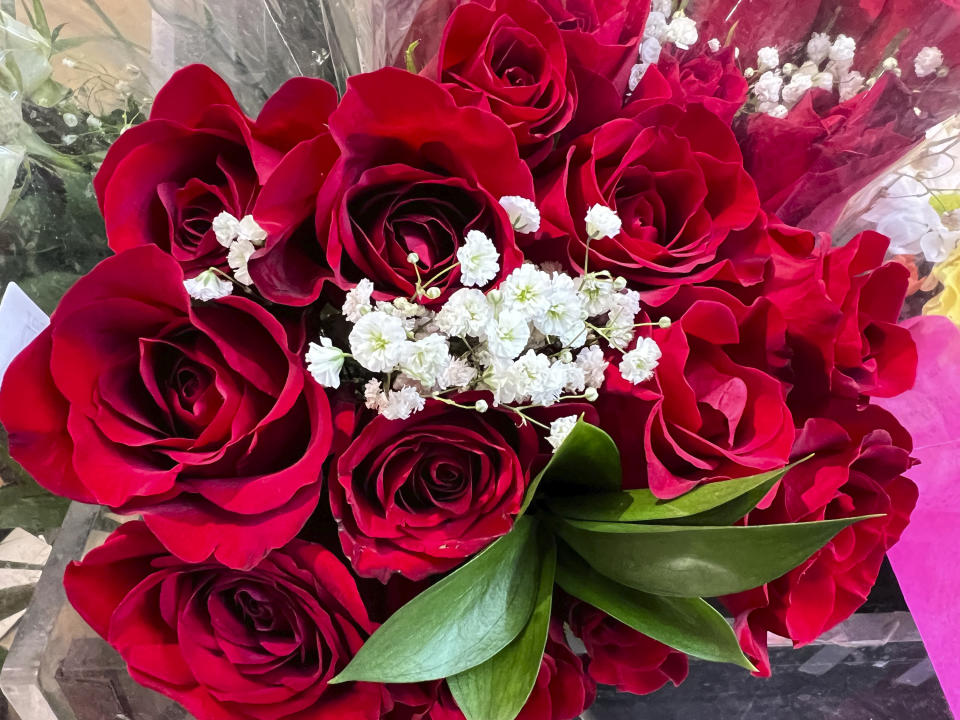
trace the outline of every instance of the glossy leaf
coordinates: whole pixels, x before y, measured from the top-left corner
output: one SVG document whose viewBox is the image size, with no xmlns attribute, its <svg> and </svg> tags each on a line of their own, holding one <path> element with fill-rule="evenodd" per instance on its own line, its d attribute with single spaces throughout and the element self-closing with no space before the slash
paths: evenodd
<svg viewBox="0 0 960 720">
<path fill-rule="evenodd" d="M 653 594 L 684 597 L 714 597 L 752 589 L 781 576 L 802 563 L 843 529 L 866 518 L 860 517 L 816 522 L 757 526 L 707 527 L 594 522 L 559 520 L 554 524 L 560 536 L 597 571 L 624 585 Z"/>
<path fill-rule="evenodd" d="M 556 582 L 569 594 L 599 609 L 635 630 L 691 656 L 710 661 L 731 663 L 752 671 L 754 667 L 742 652 L 734 632 L 723 616 L 701 598 L 678 598 L 653 595 L 620 585 L 591 569 L 579 556 L 569 550 L 561 553 Z"/>
<path fill-rule="evenodd" d="M 526 626 L 510 644 L 496 655 L 482 664 L 449 678 L 448 685 L 458 705 L 468 720 L 515 720 L 526 703 L 535 685 L 540 669 L 549 631 L 557 562 L 556 545 L 552 534 L 545 533 L 544 544 L 545 553 L 541 563 L 537 603 Z"/>
<path fill-rule="evenodd" d="M 550 510 L 567 519 L 614 522 L 668 522 L 672 524 L 715 525 L 719 526 L 732 524 L 754 509 L 781 478 L 798 463 L 784 468 L 756 475 L 700 485 L 682 496 L 669 500 L 658 499 L 649 489 L 642 489 L 550 499 Z"/>
<path fill-rule="evenodd" d="M 622 487 L 622 473 L 619 451 L 611 437 L 601 429 L 580 419 L 528 489 L 522 512 L 528 508 L 541 484 L 545 483 L 553 489 L 562 489 L 567 492 L 589 490 L 596 492 L 617 491 Z"/>
<path fill-rule="evenodd" d="M 388 619 L 366 642 L 343 671 L 335 678 L 335 682 L 360 681 L 391 683 L 411 683 L 445 678 L 485 662 L 505 648 L 526 626 L 535 605 L 540 577 L 540 549 L 535 520 L 520 517 L 512 530 L 466 564 L 413 599 Z"/>
</svg>

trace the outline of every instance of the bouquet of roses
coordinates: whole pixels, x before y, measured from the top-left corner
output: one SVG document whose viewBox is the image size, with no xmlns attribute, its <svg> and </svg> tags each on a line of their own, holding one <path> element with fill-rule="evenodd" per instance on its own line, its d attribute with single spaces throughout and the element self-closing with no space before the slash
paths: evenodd
<svg viewBox="0 0 960 720">
<path fill-rule="evenodd" d="M 44 332 L 13 362 L 0 393 L 0 415 L 14 456 L 51 491 L 134 517 L 65 574 L 67 596 L 92 627 L 118 649 L 136 680 L 178 700 L 200 719 L 572 720 L 592 703 L 597 682 L 642 695 L 685 678 L 688 655 L 769 675 L 767 632 L 807 644 L 858 609 L 876 579 L 883 555 L 904 530 L 916 499 L 909 433 L 871 398 L 896 396 L 912 387 L 918 358 L 910 333 L 896 324 L 909 278 L 903 264 L 884 264 L 886 237 L 866 231 L 843 246 L 783 220 L 835 218 L 836 198 L 820 195 L 815 178 L 857 172 L 836 143 L 875 139 L 874 155 L 917 142 L 934 114 L 898 116 L 899 130 L 873 114 L 893 94 L 911 92 L 893 70 L 856 84 L 853 39 L 819 33 L 789 49 L 810 60 L 783 64 L 788 48 L 737 49 L 706 7 L 702 26 L 670 2 L 471 0 L 452 9 L 434 47 L 409 45 L 405 69 L 388 67 L 351 77 L 342 95 L 322 79 L 292 78 L 253 119 L 242 111 L 225 82 L 201 65 L 184 68 L 158 93 L 149 121 L 126 131 L 111 148 L 94 183 L 113 255 L 68 291 Z"/>
</svg>

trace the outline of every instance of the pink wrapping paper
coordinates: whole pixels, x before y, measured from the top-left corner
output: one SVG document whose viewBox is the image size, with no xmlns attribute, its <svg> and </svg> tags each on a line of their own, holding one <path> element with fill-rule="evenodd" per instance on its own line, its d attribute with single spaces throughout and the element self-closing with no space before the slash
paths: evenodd
<svg viewBox="0 0 960 720">
<path fill-rule="evenodd" d="M 899 543 L 888 554 L 954 715 L 960 718 L 960 621 L 958 617 L 960 589 L 960 330 L 947 319 L 939 316 L 926 316 L 903 323 L 912 330 L 919 349 L 920 361 L 916 386 L 912 392 L 879 403 L 894 413 L 912 434 L 915 442 L 914 455 L 922 462 L 908 473 L 920 488 L 919 500 L 910 525 Z"/>
</svg>

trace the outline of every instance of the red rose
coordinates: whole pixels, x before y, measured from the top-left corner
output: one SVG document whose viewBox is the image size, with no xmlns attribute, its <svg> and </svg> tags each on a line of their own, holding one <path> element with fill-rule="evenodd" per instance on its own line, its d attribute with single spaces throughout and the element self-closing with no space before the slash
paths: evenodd
<svg viewBox="0 0 960 720">
<path fill-rule="evenodd" d="M 151 243 L 170 253 L 183 266 L 188 278 L 212 266 L 226 268 L 227 249 L 219 243 L 211 226 L 214 218 L 225 211 L 239 219 L 253 213 L 262 186 L 288 152 L 301 141 L 326 137 L 325 119 L 337 104 L 337 90 L 322 80 L 297 78 L 287 83 L 267 103 L 256 122 L 244 115 L 225 82 L 207 67 L 194 65 L 177 72 L 157 95 L 148 121 L 127 131 L 112 145 L 94 183 L 111 248 L 116 252 Z"/>
<path fill-rule="evenodd" d="M 830 395 L 892 397 L 913 387 L 917 365 L 917 351 L 909 332 L 897 324 L 909 281 L 909 270 L 897 263 L 883 264 L 888 238 L 873 232 L 861 233 L 844 246 L 831 248 L 829 238 L 782 226 L 772 228 L 771 260 L 774 271 L 764 288 L 764 295 L 779 308 L 787 323 L 789 343 L 793 352 L 793 385 L 790 402 L 799 420 L 816 415 Z"/>
<path fill-rule="evenodd" d="M 701 104 L 729 125 L 746 101 L 748 93 L 748 83 L 738 68 L 733 47 L 727 47 L 716 53 L 687 55 L 682 61 L 667 51 L 661 53 L 658 65 L 648 69 L 632 98 L 643 98 L 650 87 L 658 85 L 656 74 L 662 74 L 672 88 L 674 101 L 684 104 L 689 102 Z"/>
<path fill-rule="evenodd" d="M 579 99 L 576 117 L 570 132 L 574 136 L 591 129 L 612 116 L 620 109 L 631 69 L 638 59 L 638 49 L 649 13 L 650 0 L 539 0 L 560 29 L 567 48 L 568 59 L 577 83 Z"/>
<path fill-rule="evenodd" d="M 613 120 L 573 143 L 559 168 L 538 182 L 538 196 L 543 222 L 541 236 L 528 252 L 553 260 L 562 252 L 566 265 L 578 270 L 583 267 L 587 244 L 584 215 L 596 203 L 616 209 L 624 226 L 616 237 L 590 241 L 590 270 L 607 270 L 642 286 L 656 287 L 687 283 L 710 274 L 722 245 L 733 230 L 748 227 L 758 214 L 758 200 L 752 181 L 743 168 L 739 149 L 732 131 L 717 116 L 696 104 L 685 109 L 670 105 L 660 105 L 632 116 Z M 640 108 L 630 105 L 625 112 L 631 113 Z"/>
<path fill-rule="evenodd" d="M 461 5 L 450 15 L 438 54 L 421 73 L 446 85 L 461 104 L 486 108 L 506 122 L 516 137 L 521 154 L 532 165 L 538 163 L 553 149 L 554 139 L 570 122 L 576 105 L 576 85 L 567 63 L 567 53 L 559 30 L 540 5 L 532 0 L 495 0 L 491 8 L 481 2 L 468 2 Z"/>
<path fill-rule="evenodd" d="M 589 658 L 586 670 L 597 683 L 615 686 L 619 691 L 642 695 L 655 692 L 671 681 L 677 687 L 686 678 L 688 671 L 687 656 L 629 627 L 591 606 L 581 602 L 574 602 L 570 610 L 569 620 L 572 632 L 584 642 Z"/>
<path fill-rule="evenodd" d="M 769 508 L 752 512 L 746 521 L 751 525 L 804 522 L 876 514 L 884 516 L 860 522 L 842 531 L 826 546 L 793 571 L 763 587 L 726 598 L 725 603 L 737 615 L 736 628 L 746 653 L 752 657 L 764 676 L 771 674 L 766 649 L 767 631 L 792 639 L 797 646 L 811 642 L 824 632 L 847 618 L 864 602 L 874 584 L 885 552 L 899 539 L 917 500 L 917 487 L 902 475 L 912 464 L 909 454 L 912 447 L 910 436 L 888 412 L 874 405 L 859 407 L 853 400 L 835 400 L 825 417 L 810 419 L 799 433 L 794 451 L 795 459 L 815 452 L 815 456 L 789 472 L 783 479 Z"/>
<path fill-rule="evenodd" d="M 297 540 L 269 554 L 257 566 L 243 572 L 212 563 L 189 564 L 167 554 L 143 523 L 135 521 L 122 526 L 80 563 L 71 563 L 63 579 L 69 600 L 85 620 L 122 655 L 134 680 L 181 703 L 197 720 L 294 720 L 311 719 L 379 720 L 382 689 L 371 683 L 327 684 L 344 667 L 376 627 L 368 617 L 352 576 L 339 560 L 322 546 Z"/>
<path fill-rule="evenodd" d="M 501 278 L 522 262 L 507 212 L 498 203 L 506 194 L 533 198 L 531 173 L 520 158 L 513 134 L 503 121 L 480 109 L 457 107 L 449 92 L 433 81 L 393 68 L 350 77 L 346 94 L 329 121 L 330 132 L 342 153 L 323 185 L 318 201 L 316 233 L 271 238 L 250 264 L 257 288 L 273 301 L 302 305 L 317 299 L 324 280 L 332 278 L 340 288 L 349 288 L 365 277 L 373 282 L 381 299 L 414 295 L 418 274 L 425 280 L 456 262 L 456 252 L 469 230 L 480 230 L 490 237 L 500 252 Z M 458 286 L 459 270 L 452 271 L 435 284 L 443 291 L 439 304 Z M 421 258 L 416 269 L 407 259 L 412 251 Z"/>
<path fill-rule="evenodd" d="M 872 89 L 836 106 L 832 93 L 820 90 L 808 91 L 784 119 L 760 113 L 750 117 L 742 142 L 745 166 L 755 180 L 764 209 L 789 224 L 817 231 L 829 231 L 852 196 L 868 184 L 923 137 L 923 131 L 930 125 L 914 115 L 914 97 L 895 76 L 886 72 Z"/>
<path fill-rule="evenodd" d="M 677 318 L 669 329 L 654 329 L 652 335 L 663 353 L 653 379 L 639 385 L 630 384 L 611 363 L 604 388 L 596 405 L 601 427 L 611 435 L 621 452 L 626 488 L 649 487 L 658 497 L 671 498 L 687 492 L 700 482 L 740 477 L 785 466 L 794 440 L 794 422 L 785 401 L 785 388 L 777 378 L 787 362 L 783 320 L 770 304 L 762 299 L 747 307 L 720 290 L 702 289 L 691 294 L 696 300 L 678 299 L 675 305 L 666 305 L 667 315 Z M 682 303 L 690 303 L 681 313 Z"/>
<path fill-rule="evenodd" d="M 228 566 L 249 567 L 296 535 L 315 508 L 320 490 L 320 472 L 331 442 L 330 410 L 322 388 L 308 379 L 281 323 L 260 306 L 241 295 L 192 306 L 176 261 L 152 245 L 129 250 L 102 262 L 65 294 L 48 327 L 11 365 L 0 391 L 0 418 L 9 433 L 11 454 L 49 490 L 80 501 L 103 504 L 125 513 L 144 513 L 149 526 L 170 550 L 186 561 L 202 561 L 212 554 Z"/>
<path fill-rule="evenodd" d="M 331 508 L 339 523 L 342 547 L 359 575 L 386 580 L 394 572 L 416 580 L 451 569 L 511 529 L 531 478 L 531 465 L 539 450 L 538 434 L 532 425 L 518 426 L 513 413 L 492 408 L 484 414 L 449 406 L 439 401 L 428 401 L 425 409 L 402 421 L 354 414 L 352 407 L 338 416 L 336 425 L 352 438 L 332 467 L 329 483 Z"/>
<path fill-rule="evenodd" d="M 567 646 L 562 623 L 555 618 L 551 625 L 543 659 L 535 686 L 516 720 L 575 720 L 595 701 L 596 685 L 584 669 L 582 660 Z M 439 687 L 439 698 L 426 715 L 397 715 L 398 719 L 409 720 L 464 720 L 464 716 L 457 706 L 446 685 Z"/>
</svg>

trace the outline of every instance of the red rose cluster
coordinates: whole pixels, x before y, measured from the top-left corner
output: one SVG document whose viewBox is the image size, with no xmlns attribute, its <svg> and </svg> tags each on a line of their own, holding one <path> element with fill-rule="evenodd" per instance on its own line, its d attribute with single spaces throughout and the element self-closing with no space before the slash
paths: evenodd
<svg viewBox="0 0 960 720">
<path fill-rule="evenodd" d="M 501 258 L 492 288 L 527 260 L 571 272 L 606 271 L 640 294 L 643 313 L 674 320 L 647 333 L 663 353 L 652 379 L 635 384 L 618 375 L 614 349 L 597 402 L 563 406 L 608 432 L 622 452 L 625 488 L 646 488 L 668 500 L 696 487 L 771 470 L 813 453 L 814 459 L 790 470 L 745 522 L 750 525 L 880 515 L 846 530 L 791 573 L 754 590 L 725 598 L 745 650 L 765 673 L 768 630 L 805 644 L 848 616 L 866 599 L 884 554 L 904 530 L 917 495 L 909 479 L 911 439 L 894 417 L 869 401 L 909 390 L 918 364 L 913 340 L 896 322 L 908 279 L 903 266 L 883 264 L 886 239 L 871 232 L 835 248 L 827 237 L 783 224 L 774 212 L 802 199 L 784 167 L 800 169 L 801 132 L 842 144 L 856 128 L 851 115 L 831 120 L 812 102 L 791 126 L 759 118 L 742 144 L 730 126 L 747 90 L 732 53 L 664 56 L 631 95 L 626 90 L 650 7 L 625 0 L 470 0 L 452 11 L 437 52 L 419 75 L 391 67 L 351 78 L 341 99 L 325 81 L 294 78 L 252 120 L 213 71 L 195 65 L 178 72 L 158 95 L 149 121 L 128 131 L 110 151 L 95 184 L 114 255 L 69 290 L 43 333 L 13 362 L 0 393 L 0 414 L 14 455 L 47 489 L 138 516 L 66 573 L 66 591 L 79 612 L 122 653 L 135 679 L 180 701 L 200 720 L 462 719 L 446 685 L 329 684 L 396 605 L 396 583 L 426 587 L 509 531 L 551 450 L 539 428 L 491 402 L 486 414 L 429 398 L 422 412 L 393 421 L 365 407 L 362 384 L 325 390 L 308 375 L 302 357 L 308 341 L 361 279 L 373 281 L 375 302 L 411 297 L 421 279 L 451 265 L 466 234 L 478 230 L 491 239 Z M 643 694 L 685 679 L 687 657 L 570 597 L 557 597 L 541 670 L 522 720 L 572 720 L 593 701 L 596 682 Z M 250 247 L 246 290 L 203 302 L 191 298 L 183 283 L 207 268 L 237 269 L 215 222 L 222 213 L 253 219 L 264 234 Z M 537 232 L 519 232 L 499 200 L 506 195 L 531 199 L 543 217 Z M 583 218 L 598 203 L 615 211 L 623 225 L 615 236 L 593 237 Z M 461 286 L 455 270 L 441 279 L 428 303 L 441 303 Z M 582 658 L 567 643 L 572 634 L 583 641 Z"/>
</svg>

